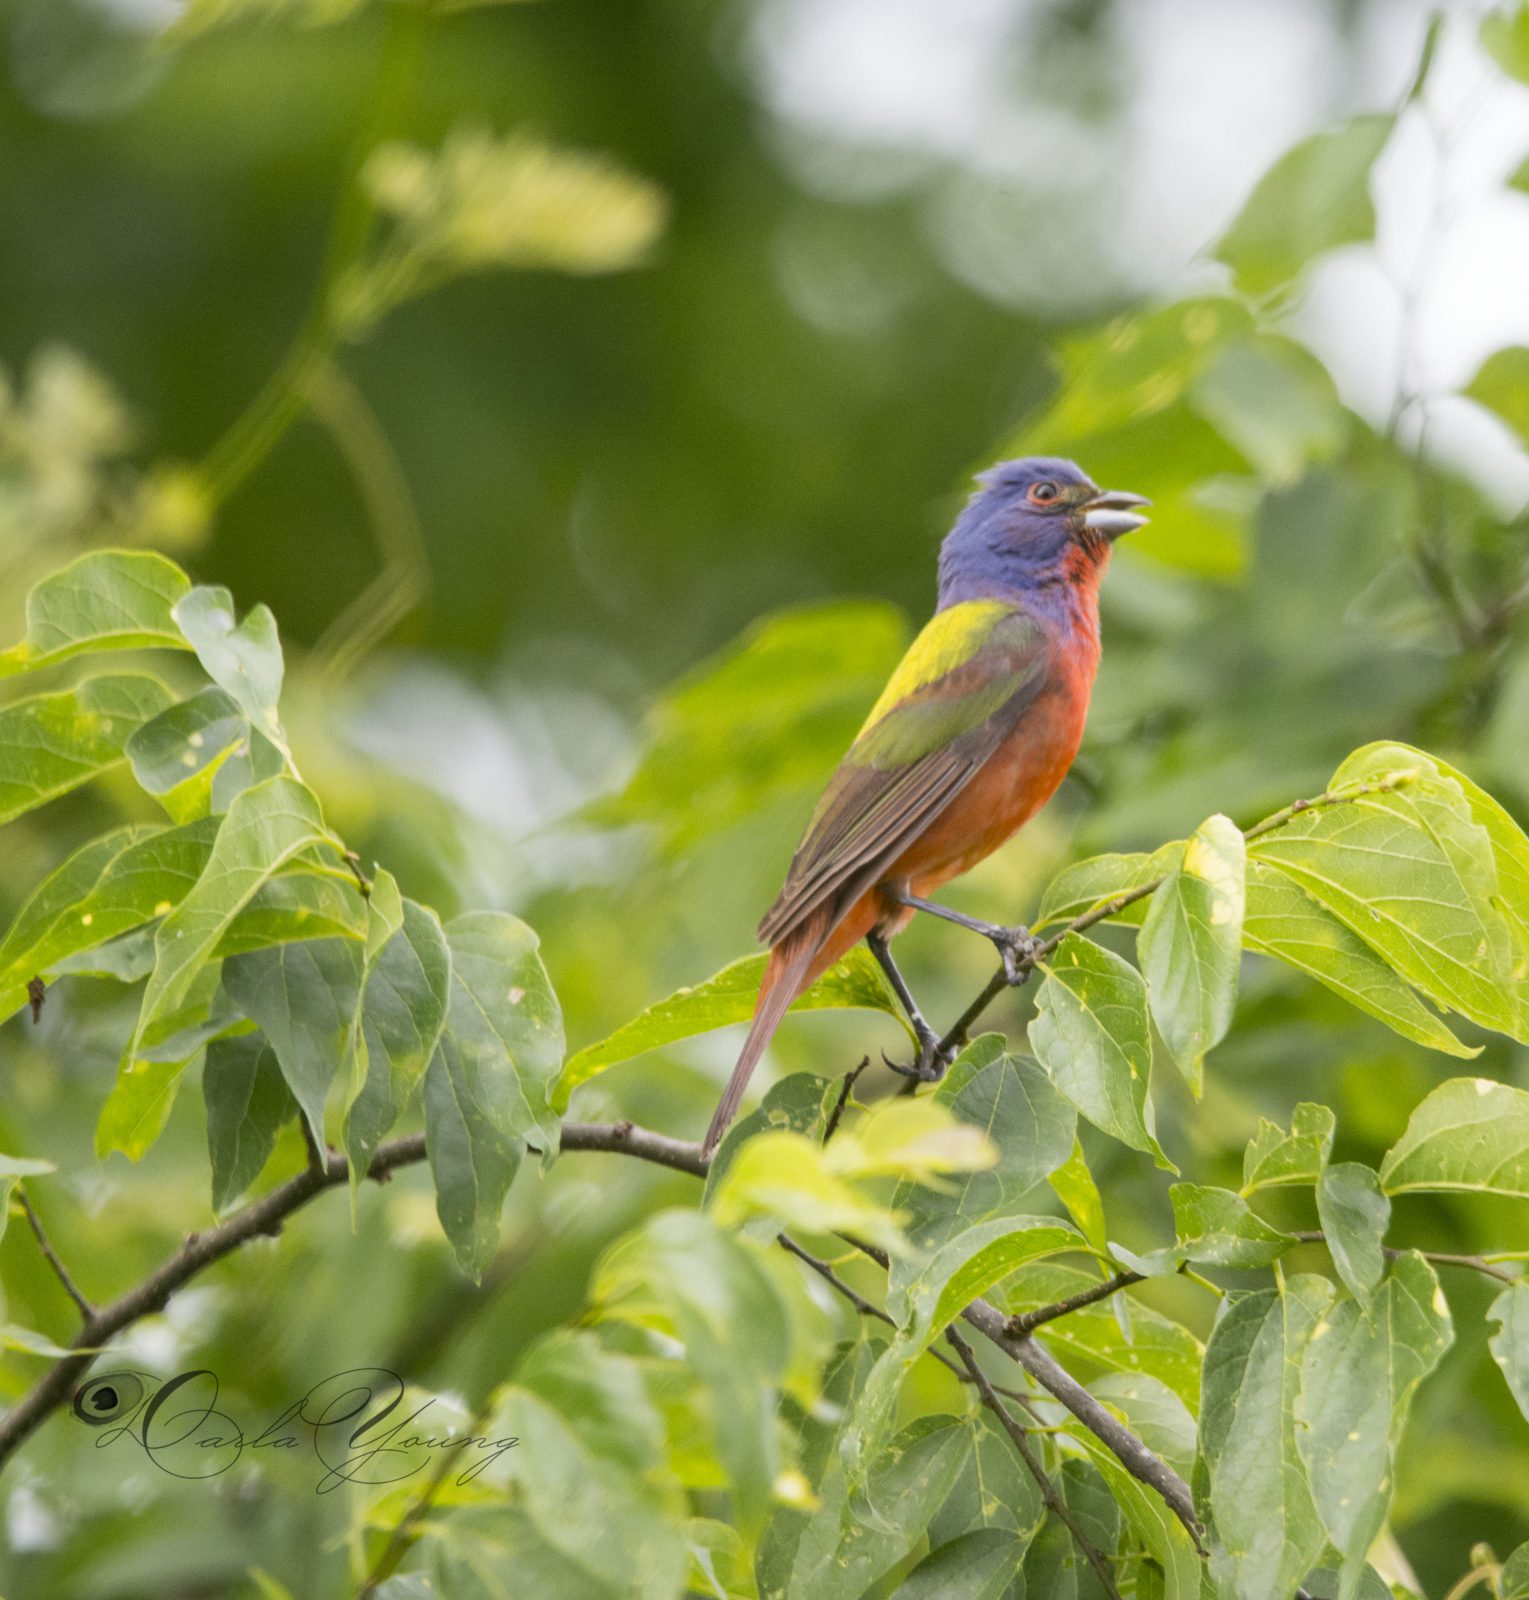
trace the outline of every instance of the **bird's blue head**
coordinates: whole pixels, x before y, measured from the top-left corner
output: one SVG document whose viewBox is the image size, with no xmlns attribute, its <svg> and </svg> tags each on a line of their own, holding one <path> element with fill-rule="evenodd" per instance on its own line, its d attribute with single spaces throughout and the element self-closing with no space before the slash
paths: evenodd
<svg viewBox="0 0 1529 1600">
<path fill-rule="evenodd" d="M 1146 524 L 1135 509 L 1151 503 L 1135 493 L 1101 490 L 1075 463 L 1061 458 L 1029 457 L 1001 463 L 978 475 L 979 489 L 971 498 L 942 545 L 939 567 L 939 606 L 1016 593 L 1028 595 L 1096 580 L 1115 539 Z"/>
</svg>

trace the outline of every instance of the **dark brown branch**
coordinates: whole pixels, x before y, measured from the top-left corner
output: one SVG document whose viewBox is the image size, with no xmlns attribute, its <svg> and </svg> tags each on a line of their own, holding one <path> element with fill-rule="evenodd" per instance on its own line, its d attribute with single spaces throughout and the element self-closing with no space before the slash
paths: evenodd
<svg viewBox="0 0 1529 1600">
<path fill-rule="evenodd" d="M 1160 877 L 1122 893 L 1076 917 L 1014 962 L 1012 979 L 1008 969 L 1001 967 L 943 1037 L 939 1048 L 945 1052 L 961 1048 L 967 1041 L 972 1027 L 991 1004 L 1017 980 L 1021 980 L 1052 955 L 1068 935 L 1084 932 L 1156 892 L 1166 878 Z M 1371 783 L 1357 784 L 1296 801 L 1244 830 L 1244 839 L 1252 841 L 1282 826 L 1314 807 L 1350 803 L 1370 794 L 1388 792 L 1404 785 L 1413 775 L 1406 771 Z"/>
<path fill-rule="evenodd" d="M 78 1287 L 48 1238 L 41 1221 L 24 1187 L 18 1184 L 17 1196 L 24 1214 L 36 1239 L 41 1253 L 86 1323 L 94 1316 L 94 1308 Z"/>
<path fill-rule="evenodd" d="M 995 1389 L 977 1362 L 971 1346 L 953 1326 L 945 1330 L 947 1339 L 956 1350 L 983 1402 L 997 1417 L 1038 1487 L 1047 1510 L 1066 1528 L 1093 1569 L 1110 1600 L 1122 1600 L 1105 1558 L 1085 1533 L 1060 1494 L 1029 1441 L 1026 1431 L 1003 1403 Z"/>
</svg>

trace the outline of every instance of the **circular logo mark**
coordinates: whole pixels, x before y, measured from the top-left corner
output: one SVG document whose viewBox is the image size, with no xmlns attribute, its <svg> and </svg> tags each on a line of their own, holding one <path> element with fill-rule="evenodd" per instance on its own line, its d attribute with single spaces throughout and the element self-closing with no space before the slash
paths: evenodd
<svg viewBox="0 0 1529 1600">
<path fill-rule="evenodd" d="M 75 1393 L 72 1405 L 73 1415 L 91 1427 L 105 1426 L 131 1415 L 145 1394 L 145 1385 L 137 1374 L 130 1372 L 117 1372 L 96 1377 L 83 1384 Z"/>
</svg>

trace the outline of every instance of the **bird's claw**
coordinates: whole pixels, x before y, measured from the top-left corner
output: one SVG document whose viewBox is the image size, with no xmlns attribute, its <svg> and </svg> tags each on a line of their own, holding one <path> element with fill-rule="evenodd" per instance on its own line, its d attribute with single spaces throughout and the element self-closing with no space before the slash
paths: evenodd
<svg viewBox="0 0 1529 1600">
<path fill-rule="evenodd" d="M 883 1062 L 890 1070 L 918 1083 L 937 1083 L 944 1077 L 954 1058 L 954 1049 L 942 1048 L 939 1037 L 932 1033 L 920 1036 L 919 1054 L 911 1064 L 895 1062 L 882 1053 Z"/>
<path fill-rule="evenodd" d="M 990 936 L 1000 955 L 1008 983 L 1012 986 L 1024 985 L 1033 969 L 1035 958 L 1043 942 L 1024 927 L 996 928 Z"/>
</svg>

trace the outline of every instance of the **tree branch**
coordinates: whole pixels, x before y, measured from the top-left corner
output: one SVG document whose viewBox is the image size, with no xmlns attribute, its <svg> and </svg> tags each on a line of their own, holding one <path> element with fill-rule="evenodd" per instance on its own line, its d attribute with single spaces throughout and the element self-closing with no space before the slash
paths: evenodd
<svg viewBox="0 0 1529 1600">
<path fill-rule="evenodd" d="M 1110 1600 L 1122 1600 L 1103 1555 L 1087 1536 L 1056 1488 L 1030 1443 L 1025 1430 L 1004 1404 L 976 1360 L 971 1346 L 953 1326 L 945 1330 L 946 1338 L 957 1351 L 983 1402 L 997 1417 L 1038 1486 L 1045 1506 L 1066 1528 L 1094 1570 Z"/>
<path fill-rule="evenodd" d="M 1075 1294 L 1062 1301 L 1011 1316 L 1006 1326 L 1006 1332 L 1013 1338 L 1024 1337 L 1040 1326 L 1070 1313 L 1106 1299 L 1123 1289 L 1144 1280 L 1144 1275 L 1123 1270 L 1111 1278 Z"/>
<path fill-rule="evenodd" d="M 1513 1284 L 1521 1281 L 1518 1277 L 1493 1265 L 1480 1255 L 1417 1251 L 1430 1264 L 1465 1268 L 1476 1271 L 1505 1284 Z M 1291 1235 L 1297 1242 L 1327 1244 L 1326 1235 L 1320 1230 L 1298 1230 Z M 1412 1252 L 1403 1248 L 1382 1245 L 1382 1251 L 1386 1259 L 1393 1261 Z"/>
<path fill-rule="evenodd" d="M 37 1241 L 41 1253 L 86 1323 L 95 1315 L 94 1308 L 77 1286 L 48 1238 L 41 1221 L 24 1187 L 18 1184 L 17 1197 L 24 1214 Z"/>
</svg>

